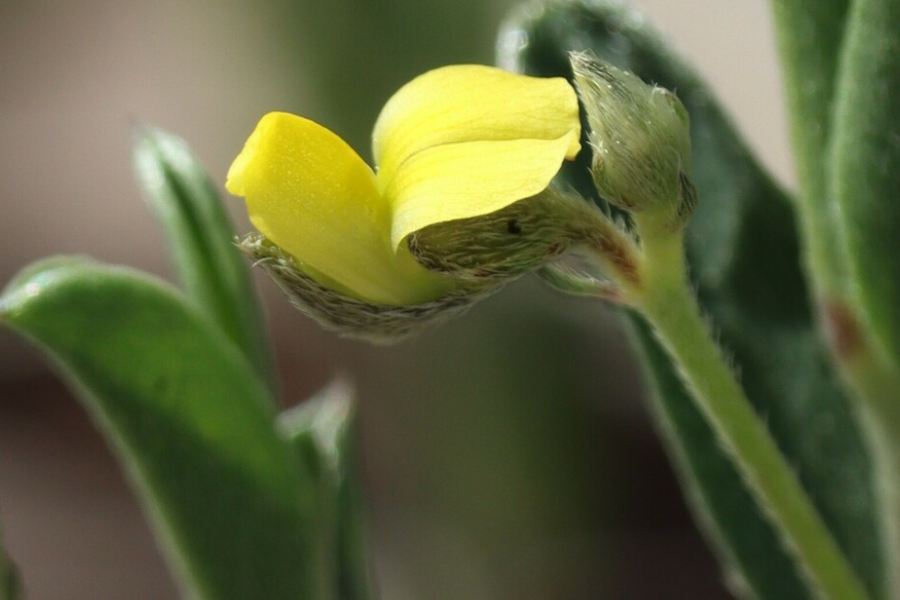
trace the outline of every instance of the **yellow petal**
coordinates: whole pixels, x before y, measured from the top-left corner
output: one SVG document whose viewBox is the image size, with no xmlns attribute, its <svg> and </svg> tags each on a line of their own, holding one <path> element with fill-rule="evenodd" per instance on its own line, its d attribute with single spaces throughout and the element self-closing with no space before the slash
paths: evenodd
<svg viewBox="0 0 900 600">
<path fill-rule="evenodd" d="M 557 172 L 570 146 L 569 134 L 553 140 L 480 141 L 443 145 L 421 151 L 405 161 L 385 193 L 395 208 L 391 236 L 394 247 L 398 247 L 407 235 L 433 224 L 488 214 L 543 191 Z"/>
<path fill-rule="evenodd" d="M 407 253 L 395 254 L 389 242 L 390 220 L 389 207 L 377 191 L 373 171 L 343 140 L 327 129 L 307 119 L 286 113 L 271 113 L 263 117 L 229 171 L 226 186 L 230 192 L 246 199 L 252 223 L 266 237 L 292 255 L 315 277 L 317 272 L 345 288 L 341 291 L 362 299 L 381 304 L 405 305 L 427 301 L 441 294 L 446 287 L 444 281 L 417 264 Z M 326 285 L 335 285 L 330 281 L 322 281 Z"/>
<path fill-rule="evenodd" d="M 563 78 L 538 78 L 510 73 L 497 68 L 479 65 L 456 65 L 440 68 L 423 74 L 402 87 L 385 105 L 376 123 L 373 133 L 373 149 L 381 189 L 388 187 L 401 163 L 421 150 L 444 144 L 475 141 L 504 141 L 522 139 L 556 140 L 567 135 L 566 157 L 573 158 L 579 151 L 580 125 L 576 92 Z"/>
</svg>

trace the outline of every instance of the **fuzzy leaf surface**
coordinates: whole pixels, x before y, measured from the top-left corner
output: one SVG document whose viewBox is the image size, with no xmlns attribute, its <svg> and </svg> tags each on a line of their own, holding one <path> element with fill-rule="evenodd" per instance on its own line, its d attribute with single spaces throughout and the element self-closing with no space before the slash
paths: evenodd
<svg viewBox="0 0 900 600">
<path fill-rule="evenodd" d="M 30 266 L 11 282 L 0 298 L 0 322 L 27 337 L 46 352 L 86 406 L 132 480 L 158 534 L 163 549 L 189 597 L 205 600 L 308 598 L 312 577 L 310 522 L 313 494 L 295 455 L 275 429 L 271 397 L 244 356 L 212 321 L 167 285 L 141 273 L 77 258 L 58 258 Z"/>
</svg>

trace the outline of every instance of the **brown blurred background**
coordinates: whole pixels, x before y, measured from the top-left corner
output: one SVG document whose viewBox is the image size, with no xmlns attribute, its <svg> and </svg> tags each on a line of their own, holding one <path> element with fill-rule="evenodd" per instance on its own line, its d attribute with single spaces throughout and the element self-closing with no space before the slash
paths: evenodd
<svg viewBox="0 0 900 600">
<path fill-rule="evenodd" d="M 352 373 L 360 389 L 361 435 L 373 544 L 383 597 L 392 600 L 727 598 L 714 563 L 692 526 L 640 396 L 636 370 L 612 311 L 588 302 L 561 298 L 531 281 L 520 281 L 458 321 L 409 343 L 385 350 L 334 338 L 291 309 L 270 283 L 260 278 L 288 405 L 323 386 L 337 369 Z M 51 253 L 80 253 L 171 277 L 164 246 L 131 178 L 130 137 L 134 123 L 156 124 L 186 138 L 218 182 L 260 115 L 272 109 L 296 111 L 327 124 L 368 157 L 368 134 L 381 105 L 398 86 L 421 71 L 447 63 L 492 62 L 495 30 L 514 0 L 274 0 L 240 1 L 2 0 L 0 9 L 0 286 L 25 264 Z M 4 329 L 0 331 L 0 516 L 8 549 L 19 564 L 31 600 L 152 599 L 178 597 L 133 495 L 83 411 L 33 349 Z M 765 3 L 713 0 L 635 1 L 706 76 L 765 162 L 783 182 L 791 178 L 771 23 Z M 229 201 L 240 232 L 248 228 L 239 201 Z"/>
</svg>

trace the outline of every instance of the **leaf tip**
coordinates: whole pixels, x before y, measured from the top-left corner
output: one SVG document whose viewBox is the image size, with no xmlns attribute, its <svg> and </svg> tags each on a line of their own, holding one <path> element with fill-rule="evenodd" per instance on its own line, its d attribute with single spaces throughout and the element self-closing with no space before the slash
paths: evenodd
<svg viewBox="0 0 900 600">
<path fill-rule="evenodd" d="M 67 256 L 63 255 L 46 258 L 23 268 L 19 273 L 12 278 L 0 294 L 0 322 L 12 323 L 14 316 L 32 299 L 40 295 L 45 288 L 57 278 L 61 269 L 89 263 L 90 259 L 79 256 Z"/>
<path fill-rule="evenodd" d="M 169 185 L 170 173 L 193 174 L 198 168 L 187 144 L 183 139 L 160 128 L 140 123 L 133 126 L 133 162 L 135 174 L 139 184 L 145 193 L 152 193 Z"/>
</svg>

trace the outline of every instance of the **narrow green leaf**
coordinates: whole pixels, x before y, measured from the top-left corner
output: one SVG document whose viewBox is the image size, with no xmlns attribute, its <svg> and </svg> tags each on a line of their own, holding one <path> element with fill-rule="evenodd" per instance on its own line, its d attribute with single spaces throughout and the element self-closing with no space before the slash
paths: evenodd
<svg viewBox="0 0 900 600">
<path fill-rule="evenodd" d="M 242 354 L 212 322 L 165 284 L 137 272 L 78 259 L 54 259 L 28 268 L 0 295 L 0 320 L 44 349 L 78 393 L 133 480 L 161 539 L 162 546 L 189 596 L 203 600 L 309 598 L 312 580 L 310 518 L 314 496 L 293 452 L 275 431 L 272 399 Z"/>
<path fill-rule="evenodd" d="M 661 41 L 642 16 L 614 1 L 570 1 L 532 5 L 510 21 L 500 40 L 501 64 L 539 75 L 570 76 L 567 51 L 590 49 L 606 60 L 677 92 L 691 115 L 694 176 L 700 202 L 687 231 L 686 244 L 692 275 L 704 309 L 709 313 L 725 349 L 733 357 L 746 392 L 762 415 L 849 559 L 871 591 L 878 589 L 883 566 L 873 508 L 872 465 L 852 413 L 820 344 L 807 303 L 794 220 L 788 200 L 754 160 L 704 84 Z M 708 425 L 696 409 L 663 350 L 640 320 L 629 318 L 652 382 L 655 413 L 698 519 L 721 556 L 737 594 L 765 599 L 800 599 L 813 597 L 787 551 L 743 484 L 730 459 L 720 450 Z M 585 195 L 594 195 L 588 172 L 589 153 L 583 152 L 572 168 L 564 172 L 565 179 Z"/>
<path fill-rule="evenodd" d="M 140 129 L 136 137 L 134 153 L 136 176 L 145 197 L 163 229 L 179 279 L 189 299 L 206 312 L 245 353 L 261 379 L 274 389 L 274 379 L 265 327 L 246 261 L 234 245 L 235 233 L 215 187 L 202 167 L 183 140 L 160 129 Z"/>
<path fill-rule="evenodd" d="M 848 24 L 846 44 L 838 80 L 829 173 L 839 218 L 838 228 L 849 256 L 851 276 L 850 285 L 869 331 L 888 353 L 895 369 L 900 369 L 900 237 L 900 89 L 900 4 L 895 0 L 855 0 Z"/>
<path fill-rule="evenodd" d="M 900 377 L 897 335 L 897 265 L 890 263 L 900 246 L 893 238 L 900 221 L 900 211 L 894 208 L 900 177 L 889 172 L 900 167 L 900 138 L 889 133 L 900 123 L 900 112 L 892 104 L 898 87 L 900 60 L 894 59 L 900 37 L 887 5 L 845 0 L 773 0 L 794 136 L 801 192 L 798 209 L 809 272 L 825 330 L 849 388 L 855 392 L 873 453 L 873 465 L 878 474 L 886 578 L 882 597 L 895 597 L 900 591 L 900 575 L 894 566 L 900 558 L 897 467 L 898 449 L 896 442 L 898 381 Z M 893 361 L 884 359 L 884 347 L 893 352 Z M 874 84 L 882 95 L 870 92 Z"/>
<path fill-rule="evenodd" d="M 313 398 L 282 413 L 279 418 L 279 428 L 316 475 L 319 493 L 319 517 L 318 521 L 319 547 L 331 553 L 325 558 L 331 580 L 322 587 L 328 591 L 320 597 L 342 600 L 369 600 L 376 597 L 364 530 L 364 504 L 357 470 L 355 413 L 353 389 L 345 381 L 338 379 Z"/>
<path fill-rule="evenodd" d="M 828 184 L 827 150 L 829 146 L 839 58 L 844 38 L 846 18 L 850 0 L 772 0 L 772 4 L 783 68 L 783 77 L 791 121 L 792 138 L 800 188 L 798 207 L 807 260 L 819 296 L 832 297 L 842 293 L 847 269 L 845 256 L 836 240 L 833 205 Z"/>
</svg>

